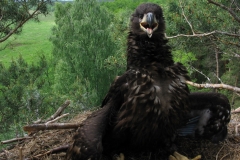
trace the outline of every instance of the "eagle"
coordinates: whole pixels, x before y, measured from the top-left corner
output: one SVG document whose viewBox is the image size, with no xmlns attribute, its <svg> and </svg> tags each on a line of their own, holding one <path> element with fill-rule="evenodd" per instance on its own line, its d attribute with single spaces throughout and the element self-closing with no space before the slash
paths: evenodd
<svg viewBox="0 0 240 160">
<path fill-rule="evenodd" d="M 130 28 L 127 40 L 127 69 L 122 75 L 117 77 L 111 85 L 109 90 L 101 104 L 101 108 L 95 111 L 82 123 L 73 139 L 73 143 L 69 148 L 67 154 L 67 159 L 78 160 L 97 160 L 108 154 L 113 152 L 122 153 L 129 151 L 135 152 L 163 150 L 167 157 L 159 157 L 159 159 L 165 159 L 176 150 L 173 144 L 176 136 L 187 136 L 195 138 L 203 138 L 208 139 L 215 143 L 223 140 L 227 135 L 227 125 L 230 120 L 230 107 L 228 99 L 223 94 L 217 93 L 204 93 L 200 92 L 194 93 L 190 93 L 186 81 L 190 80 L 186 68 L 180 63 L 174 63 L 170 47 L 164 34 L 165 30 L 165 24 L 162 10 L 159 5 L 152 3 L 143 3 L 137 7 L 130 19 Z M 177 157 L 171 156 L 177 159 Z"/>
</svg>

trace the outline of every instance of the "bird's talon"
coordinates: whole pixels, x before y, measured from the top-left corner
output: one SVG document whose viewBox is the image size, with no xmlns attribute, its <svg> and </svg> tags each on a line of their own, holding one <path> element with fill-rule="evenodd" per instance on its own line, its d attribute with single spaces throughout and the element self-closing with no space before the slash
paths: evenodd
<svg viewBox="0 0 240 160">
<path fill-rule="evenodd" d="M 201 155 L 198 155 L 194 158 L 190 160 L 200 160 L 201 159 Z"/>
<path fill-rule="evenodd" d="M 177 152 L 174 152 L 174 154 L 169 156 L 169 160 L 200 160 L 201 159 L 201 155 L 199 155 L 192 159 L 190 159 L 182 155 Z"/>
<path fill-rule="evenodd" d="M 123 153 L 119 153 L 121 154 L 115 159 L 118 160 L 124 160 L 124 154 Z"/>
</svg>

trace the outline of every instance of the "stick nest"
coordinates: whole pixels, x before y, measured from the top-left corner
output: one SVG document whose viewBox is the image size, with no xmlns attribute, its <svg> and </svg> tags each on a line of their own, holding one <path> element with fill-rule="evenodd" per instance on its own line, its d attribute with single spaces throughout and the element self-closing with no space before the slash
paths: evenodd
<svg viewBox="0 0 240 160">
<path fill-rule="evenodd" d="M 20 141 L 15 144 L 10 148 L 0 151 L 0 159 L 7 160 L 12 160 L 16 159 L 25 160 L 35 159 L 44 160 L 64 160 L 66 152 L 62 152 L 55 154 L 44 154 L 55 148 L 58 148 L 62 146 L 72 144 L 72 138 L 76 131 L 76 129 L 59 129 L 57 130 L 50 130 L 40 131 L 33 134 L 31 139 L 27 139 Z M 199 154 L 202 155 L 202 160 L 235 160 L 240 159 L 240 136 L 236 135 L 235 131 L 235 127 L 240 121 L 240 116 L 234 113 L 228 127 L 228 136 L 225 141 L 218 144 L 214 144 L 206 140 L 196 140 L 185 138 L 177 138 L 176 144 L 178 149 L 178 152 L 188 157 L 192 158 Z M 125 154 L 125 160 L 146 160 L 151 159 L 156 160 L 160 160 L 159 156 L 162 153 L 148 153 L 132 154 Z M 81 123 L 92 112 L 85 112 L 78 115 L 69 122 L 73 123 Z"/>
</svg>

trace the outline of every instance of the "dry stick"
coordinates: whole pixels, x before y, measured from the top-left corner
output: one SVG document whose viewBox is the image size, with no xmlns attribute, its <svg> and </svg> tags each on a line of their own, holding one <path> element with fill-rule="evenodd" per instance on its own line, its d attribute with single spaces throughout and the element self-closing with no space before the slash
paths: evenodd
<svg viewBox="0 0 240 160">
<path fill-rule="evenodd" d="M 42 122 L 42 119 L 38 119 L 38 120 L 32 122 L 35 124 L 37 124 Z"/>
<path fill-rule="evenodd" d="M 69 113 L 65 113 L 67 114 L 64 114 L 52 120 L 47 122 L 48 123 L 44 123 L 47 125 L 47 124 L 55 122 L 60 119 L 64 117 L 69 115 Z"/>
<path fill-rule="evenodd" d="M 37 124 L 43 122 L 43 123 L 46 122 L 50 121 L 56 118 L 57 117 L 62 114 L 63 110 L 70 104 L 70 100 L 66 100 L 57 110 L 53 115 L 46 120 L 44 121 L 41 119 L 39 119 L 35 121 L 32 122 L 35 124 Z"/>
<path fill-rule="evenodd" d="M 19 147 L 19 159 L 22 160 L 23 160 L 23 158 L 22 147 Z"/>
<path fill-rule="evenodd" d="M 38 159 L 41 157 L 46 156 L 52 154 L 63 152 L 66 152 L 69 147 L 69 145 L 63 145 L 65 146 L 61 146 L 53 149 L 42 154 L 37 155 L 32 158 L 28 158 L 25 160 Z"/>
<path fill-rule="evenodd" d="M 236 136 L 239 135 L 238 130 L 238 126 L 239 128 L 240 124 L 237 124 L 235 127 L 235 134 Z"/>
<path fill-rule="evenodd" d="M 224 160 L 222 159 L 224 158 L 230 154 L 231 153 L 228 153 L 224 155 L 223 156 L 220 160 Z"/>
<path fill-rule="evenodd" d="M 236 110 L 231 111 L 231 113 L 240 113 L 240 107 L 238 108 L 234 109 Z"/>
<path fill-rule="evenodd" d="M 8 140 L 2 141 L 1 140 L 1 144 L 6 144 L 18 141 L 20 141 L 28 139 L 32 139 L 34 137 L 24 137 L 20 138 L 16 138 Z"/>
<path fill-rule="evenodd" d="M 50 121 L 54 119 L 60 115 L 61 115 L 64 109 L 70 104 L 70 100 L 67 100 L 63 103 L 65 104 L 61 104 L 63 105 L 58 108 L 58 109 L 51 117 L 46 120 L 46 122 Z"/>
<path fill-rule="evenodd" d="M 225 144 L 223 144 L 223 145 L 218 152 L 216 156 L 216 160 L 218 159 L 218 156 L 220 152 L 223 148 Z"/>
<path fill-rule="evenodd" d="M 233 91 L 238 92 L 240 93 L 240 88 L 231 86 L 230 85 L 222 84 L 207 84 L 209 83 L 204 84 L 200 84 L 189 81 L 186 81 L 186 83 L 192 86 L 199 88 L 221 88 Z"/>
<path fill-rule="evenodd" d="M 45 130 L 62 129 L 72 129 L 77 128 L 82 124 L 70 123 L 51 123 L 49 124 L 36 124 L 28 125 L 23 127 L 24 131 L 30 132 L 34 131 Z"/>
</svg>

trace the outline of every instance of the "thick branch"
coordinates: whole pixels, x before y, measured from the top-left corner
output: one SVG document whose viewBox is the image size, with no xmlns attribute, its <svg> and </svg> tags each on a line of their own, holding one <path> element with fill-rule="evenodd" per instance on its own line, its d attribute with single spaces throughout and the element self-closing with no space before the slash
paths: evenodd
<svg viewBox="0 0 240 160">
<path fill-rule="evenodd" d="M 0 39 L 0 43 L 6 40 L 12 35 L 25 23 L 30 19 L 33 17 L 31 16 L 26 19 L 22 21 L 12 30 L 4 37 Z"/>
<path fill-rule="evenodd" d="M 24 131 L 30 132 L 42 130 L 46 130 L 61 129 L 72 129 L 77 128 L 82 124 L 68 123 L 51 123 L 49 124 L 36 124 L 28 125 L 23 127 Z"/>
<path fill-rule="evenodd" d="M 233 91 L 238 92 L 240 93 L 240 88 L 231 86 L 230 85 L 222 84 L 207 84 L 209 83 L 204 84 L 200 84 L 189 81 L 186 81 L 186 83 L 192 86 L 199 88 L 221 88 Z"/>
<path fill-rule="evenodd" d="M 221 4 L 211 0 L 208 0 L 208 2 L 213 4 L 229 12 L 236 21 L 240 23 L 240 18 L 236 15 L 234 11 L 227 7 Z"/>
</svg>

